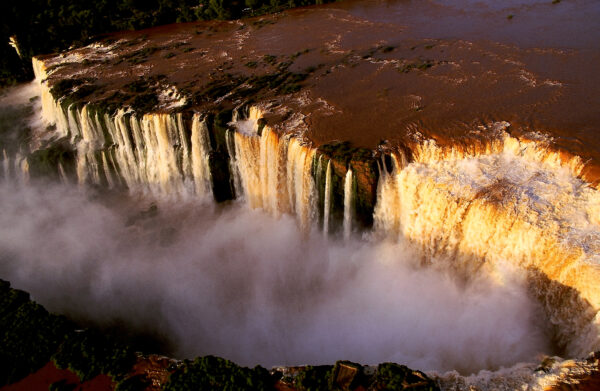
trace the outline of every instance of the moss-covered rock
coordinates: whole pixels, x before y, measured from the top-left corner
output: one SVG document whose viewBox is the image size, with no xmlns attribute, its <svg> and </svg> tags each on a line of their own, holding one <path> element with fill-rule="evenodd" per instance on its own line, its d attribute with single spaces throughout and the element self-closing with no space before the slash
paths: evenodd
<svg viewBox="0 0 600 391">
<path fill-rule="evenodd" d="M 0 280 L 0 386 L 15 382 L 43 367 L 48 361 L 64 338 L 65 334 L 72 328 L 72 324 L 63 317 L 50 314 L 41 306 L 30 300 L 29 294 L 19 290 L 12 289 L 7 281 Z"/>
<path fill-rule="evenodd" d="M 422 372 L 411 369 L 403 365 L 399 365 L 394 363 L 383 363 L 378 366 L 375 382 L 372 388 L 374 390 L 400 390 L 423 391 L 439 391 L 439 388 L 435 382 Z"/>
<path fill-rule="evenodd" d="M 65 340 L 61 345 L 59 351 L 51 358 L 58 368 L 65 369 L 69 369 L 77 374 L 82 381 L 87 381 L 101 374 L 106 374 L 111 376 L 115 380 L 119 380 L 123 378 L 131 368 L 136 361 L 136 357 L 134 352 L 130 346 L 119 343 L 107 336 L 105 336 L 94 330 L 87 330 L 83 331 L 74 331 L 68 334 Z"/>
<path fill-rule="evenodd" d="M 216 202 L 221 202 L 231 200 L 236 196 L 232 185 L 231 178 L 229 160 L 229 155 L 220 151 L 211 151 L 209 154 L 209 167 L 211 174 L 213 195 Z"/>
<path fill-rule="evenodd" d="M 37 150 L 33 152 L 26 158 L 29 165 L 29 172 L 32 178 L 37 178 L 46 177 L 57 178 L 59 175 L 59 164 L 61 165 L 67 174 L 74 174 L 75 170 L 75 153 L 67 142 L 55 142 L 46 148 Z"/>
<path fill-rule="evenodd" d="M 333 365 L 320 365 L 318 366 L 305 366 L 297 375 L 294 382 L 294 386 L 300 391 L 329 391 L 332 383 L 333 369 Z"/>
<path fill-rule="evenodd" d="M 138 113 L 147 113 L 152 111 L 158 104 L 158 98 L 155 92 L 149 91 L 137 95 L 131 100 L 129 104 L 132 108 L 134 110 Z"/>
<path fill-rule="evenodd" d="M 163 389 L 166 391 L 204 390 L 209 391 L 214 390 L 233 391 L 254 390 L 258 391 L 265 390 L 272 390 L 274 385 L 274 379 L 267 370 L 259 366 L 252 369 L 238 366 L 238 365 L 228 360 L 213 356 L 198 357 L 193 361 L 187 361 L 171 375 L 168 382 Z"/>
<path fill-rule="evenodd" d="M 369 152 L 370 156 L 364 153 L 358 156 L 353 157 L 350 164 L 354 174 L 355 180 L 354 184 L 355 188 L 355 196 L 354 200 L 355 212 L 355 220 L 358 226 L 362 229 L 370 229 L 373 224 L 373 215 L 376 202 L 377 192 L 377 185 L 379 177 L 376 161 L 372 156 L 371 150 Z"/>
<path fill-rule="evenodd" d="M 65 78 L 59 80 L 54 83 L 50 89 L 50 92 L 53 96 L 57 100 L 62 98 L 66 96 L 74 94 L 77 89 L 84 85 L 88 85 L 94 82 L 94 79 L 88 78 Z"/>
<path fill-rule="evenodd" d="M 369 376 L 364 372 L 364 367 L 360 364 L 349 361 L 337 361 L 334 367 L 330 379 L 330 390 L 349 391 L 354 390 L 360 387 L 366 390 L 371 383 L 373 376 Z"/>
<path fill-rule="evenodd" d="M 319 146 L 313 167 L 313 175 L 317 187 L 320 222 L 323 218 L 327 161 L 332 162 L 331 188 L 332 205 L 330 212 L 331 230 L 340 227 L 343 220 L 344 206 L 344 181 L 348 169 L 352 169 L 353 175 L 354 223 L 361 229 L 370 229 L 373 224 L 373 213 L 376 200 L 376 193 L 378 178 L 378 172 L 376 160 L 373 151 L 363 148 L 354 148 L 347 142 L 335 142 Z"/>
</svg>

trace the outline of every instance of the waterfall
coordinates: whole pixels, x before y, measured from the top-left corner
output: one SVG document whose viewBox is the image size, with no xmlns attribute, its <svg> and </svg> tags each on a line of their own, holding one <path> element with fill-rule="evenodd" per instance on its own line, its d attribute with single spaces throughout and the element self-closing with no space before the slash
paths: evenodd
<svg viewBox="0 0 600 391">
<path fill-rule="evenodd" d="M 398 190 L 398 180 L 401 167 L 395 154 L 391 154 L 391 172 L 388 172 L 383 161 L 379 163 L 379 179 L 377 189 L 377 200 L 374 212 L 374 225 L 376 231 L 381 232 L 397 237 L 402 234 L 401 227 L 402 205 L 400 199 L 400 193 Z"/>
<path fill-rule="evenodd" d="M 56 125 L 56 134 L 59 139 L 67 138 L 76 149 L 76 172 L 79 183 L 107 184 L 110 188 L 123 183 L 129 189 L 160 195 L 178 196 L 192 194 L 204 196 L 210 192 L 212 181 L 209 161 L 211 150 L 211 144 L 206 116 L 199 113 L 193 115 L 189 130 L 181 113 L 173 114 L 148 113 L 140 117 L 121 108 L 113 116 L 91 105 L 67 106 L 53 98 L 45 82 L 41 82 L 43 115 L 47 121 Z M 242 119 L 238 112 L 234 113 L 234 120 L 231 124 L 237 131 L 226 130 L 225 141 L 229 163 L 229 170 L 236 195 L 246 201 L 250 207 L 263 209 L 275 216 L 285 212 L 296 216 L 302 226 L 308 228 L 313 224 L 316 216 L 316 203 L 315 184 L 310 173 L 315 151 L 300 140 L 290 135 L 282 136 L 266 125 L 259 133 L 258 121 L 263 115 L 258 107 L 250 107 L 248 119 Z M 42 62 L 35 60 L 34 67 L 38 80 L 42 80 L 48 76 Z"/>
<path fill-rule="evenodd" d="M 268 142 L 261 142 L 260 138 L 251 136 L 247 136 L 241 133 L 235 132 L 233 135 L 233 139 L 235 151 L 235 168 L 239 175 L 239 183 L 242 188 L 236 188 L 236 194 L 242 195 L 247 203 L 253 208 L 262 208 L 271 213 L 277 214 L 280 209 L 271 207 L 277 203 L 278 193 L 269 191 L 273 188 L 267 185 L 278 179 L 268 175 L 278 168 L 261 167 L 261 154 L 264 164 L 268 162 L 273 165 L 277 166 L 279 162 L 272 159 L 267 159 L 266 155 L 272 155 L 273 151 L 261 151 L 261 146 L 263 146 Z"/>
<path fill-rule="evenodd" d="M 329 227 L 330 221 L 329 223 L 331 208 L 331 179 L 332 175 L 331 160 L 329 160 L 327 166 L 326 170 L 325 189 L 324 200 L 323 223 L 323 232 L 326 237 L 329 231 Z"/>
<path fill-rule="evenodd" d="M 316 191 L 312 176 L 310 175 L 312 163 L 315 151 L 311 148 L 304 146 L 296 139 L 290 139 L 290 146 L 288 150 L 287 178 L 288 188 L 293 188 L 290 198 L 291 211 L 297 215 L 302 223 L 303 228 L 307 228 L 312 224 L 316 217 Z"/>
<path fill-rule="evenodd" d="M 540 134 L 534 134 L 527 138 L 518 139 L 510 135 L 507 131 L 511 125 L 507 122 L 503 121 L 493 123 L 484 129 L 490 136 L 484 140 L 471 142 L 467 144 L 458 144 L 441 147 L 433 140 L 425 140 L 412 148 L 412 161 L 420 163 L 432 163 L 444 161 L 452 161 L 508 152 L 518 155 L 529 161 L 533 161 L 543 163 L 554 169 L 566 169 L 574 176 L 585 180 L 584 163 L 580 157 L 575 155 L 570 155 L 566 152 L 554 150 L 550 145 L 551 139 Z"/>
<path fill-rule="evenodd" d="M 600 286 L 596 283 L 600 277 L 600 194 L 575 176 L 576 165 L 567 164 L 563 166 L 548 153 L 533 152 L 528 144 L 507 143 L 503 150 L 473 157 L 453 156 L 435 157 L 428 161 L 424 156 L 433 157 L 436 153 L 420 154 L 422 162 L 414 162 L 399 170 L 396 158 L 391 174 L 382 168 L 377 192 L 377 204 L 375 212 L 375 228 L 384 233 L 406 238 L 418 246 L 427 262 L 434 263 L 450 257 L 452 267 L 467 276 L 484 267 L 492 272 L 506 262 L 518 264 L 527 271 L 530 288 L 547 310 L 550 322 L 558 326 L 557 343 L 572 355 L 581 355 L 600 348 L 600 319 L 597 315 L 600 308 Z"/>
<path fill-rule="evenodd" d="M 18 178 L 21 182 L 26 183 L 30 180 L 29 165 L 29 164 L 26 158 L 20 157 L 18 154 L 15 160 L 15 161 L 19 161 L 20 172 L 18 176 Z"/>
<path fill-rule="evenodd" d="M 9 158 L 5 149 L 3 149 L 2 159 L 2 163 L 4 176 L 5 179 L 9 179 L 10 177 L 10 162 Z"/>
<path fill-rule="evenodd" d="M 65 107 L 59 102 L 42 100 L 44 118 L 55 125 L 58 138 L 68 138 L 76 149 L 76 172 L 79 183 L 105 183 L 112 187 L 124 183 L 130 190 L 140 190 L 162 195 L 179 196 L 190 194 L 205 196 L 210 192 L 210 172 L 208 164 L 208 157 L 210 146 L 206 121 L 200 114 L 196 113 L 192 116 L 191 131 L 188 130 L 182 114 L 146 114 L 139 117 L 120 108 L 112 117 L 89 105 L 84 105 L 79 109 L 72 105 Z M 42 83 L 42 96 L 47 87 Z"/>
<path fill-rule="evenodd" d="M 59 177 L 62 183 L 65 184 L 69 182 L 65 171 L 62 163 L 60 161 L 58 164 Z"/>
<path fill-rule="evenodd" d="M 195 185 L 196 194 L 207 196 L 210 194 L 211 188 L 211 177 L 208 159 L 210 148 L 210 144 L 206 119 L 196 113 L 193 117 L 191 139 L 191 167 L 193 178 Z"/>
<path fill-rule="evenodd" d="M 600 347 L 600 195 L 586 180 L 583 160 L 551 148 L 551 142 L 540 135 L 518 139 L 508 133 L 509 123 L 499 121 L 483 129 L 486 139 L 439 147 L 434 140 L 422 140 L 403 147 L 411 153 L 389 152 L 378 161 L 379 173 L 367 176 L 377 183 L 373 222 L 375 232 L 392 240 L 404 240 L 416 248 L 423 264 L 435 268 L 441 263 L 466 281 L 475 273 L 487 272 L 501 283 L 505 264 L 519 265 L 531 295 L 538 300 L 554 334 L 553 339 L 561 353 L 580 357 Z M 213 158 L 221 158 L 235 195 L 252 208 L 259 208 L 276 217 L 286 213 L 295 216 L 305 232 L 317 225 L 318 202 L 322 202 L 322 230 L 326 237 L 340 218 L 340 171 L 333 167 L 343 167 L 334 152 L 320 153 L 293 130 L 258 125 L 263 113 L 258 106 L 250 107 L 246 116 L 235 110 L 230 126 L 218 141 L 209 113 L 152 113 L 140 115 L 125 107 L 110 115 L 97 106 L 70 104 L 68 99 L 55 99 L 45 81 L 52 73 L 43 62 L 33 58 L 36 79 L 40 82 L 43 118 L 56 126 L 53 139 L 70 142 L 75 152 L 75 171 L 78 182 L 100 184 L 158 195 L 209 197 L 214 188 Z M 346 160 L 347 171 L 343 180 L 343 236 L 347 241 L 362 221 L 364 194 L 372 191 L 373 183 L 367 187 L 363 168 Z M 29 160 L 2 150 L 2 168 L 5 178 L 16 177 L 26 182 L 29 176 Z M 59 161 L 57 169 L 61 180 L 66 181 L 73 168 Z"/>
<path fill-rule="evenodd" d="M 60 106 L 59 100 L 54 98 L 50 92 L 50 89 L 45 81 L 49 75 L 48 74 L 44 62 L 33 56 L 32 60 L 32 64 L 36 81 L 39 83 L 41 91 L 42 115 L 49 123 L 57 125 L 57 133 L 61 138 L 68 135 L 59 133 L 68 129 L 68 124 L 65 114 Z"/>
<path fill-rule="evenodd" d="M 116 186 L 116 182 L 113 176 L 113 173 L 114 169 L 110 167 L 108 160 L 106 156 L 106 151 L 102 151 L 101 154 L 103 167 L 107 167 L 104 171 L 106 177 L 107 183 L 109 188 L 113 188 Z M 60 163 L 59 161 L 59 174 L 63 182 L 66 177 L 64 174 L 64 169 Z"/>
<path fill-rule="evenodd" d="M 353 210 L 354 206 L 353 191 L 353 174 L 351 169 L 348 169 L 344 180 L 344 211 L 343 228 L 344 238 L 347 239 L 350 237 L 352 229 Z"/>
<path fill-rule="evenodd" d="M 585 183 L 584 165 L 579 157 L 554 151 L 543 138 L 518 140 L 507 133 L 508 123 L 499 122 L 487 129 L 491 139 L 484 142 L 442 148 L 431 140 L 411 146 L 411 164 L 401 152 L 392 153 L 379 164 L 376 203 L 373 216 L 375 230 L 387 236 L 405 239 L 420 249 L 424 263 L 434 264 L 451 258 L 451 267 L 466 278 L 483 267 L 491 272 L 508 262 L 519 265 L 526 271 L 531 290 L 546 309 L 550 322 L 557 326 L 556 342 L 570 354 L 579 355 L 600 347 L 600 287 L 597 282 L 600 276 L 600 197 L 597 190 Z M 46 83 L 42 82 L 42 105 L 44 117 L 56 126 L 56 137 L 71 141 L 76 150 L 76 172 L 80 183 L 100 183 L 164 195 L 207 195 L 211 188 L 211 131 L 205 115 L 196 113 L 186 120 L 182 114 L 148 114 L 138 116 L 122 109 L 111 116 L 92 105 L 74 106 L 53 98 Z M 238 112 L 224 135 L 229 174 L 236 195 L 253 208 L 261 208 L 275 217 L 285 212 L 295 216 L 304 230 L 315 225 L 317 213 L 317 184 L 324 182 L 323 231 L 326 236 L 331 231 L 333 205 L 338 189 L 331 158 L 323 172 L 324 157 L 299 137 L 265 126 L 259 130 L 260 108 L 251 106 L 246 120 Z M 343 232 L 345 239 L 351 235 L 356 201 L 353 186 L 359 184 L 357 168 L 346 171 L 343 189 Z M 34 60 L 35 75 L 40 82 L 48 76 L 42 62 Z M 28 162 L 15 162 L 27 176 Z M 6 175 L 9 159 L 4 155 L 3 166 Z"/>
<path fill-rule="evenodd" d="M 315 181 L 318 187 L 322 180 L 322 163 L 323 155 L 319 155 L 318 160 L 317 158 L 316 175 Z"/>
<path fill-rule="evenodd" d="M 235 135 L 235 131 L 231 130 L 227 130 L 225 135 L 226 141 L 226 145 L 229 158 L 230 156 L 229 168 L 232 178 L 233 186 L 235 190 L 235 198 L 243 198 L 243 187 L 240 172 L 238 168 L 238 164 L 236 152 Z"/>
<path fill-rule="evenodd" d="M 1 172 L 4 180 L 15 180 L 19 182 L 27 182 L 29 179 L 29 166 L 26 159 L 23 158 L 20 153 L 11 154 L 4 149 L 3 148 L 2 155 L 0 158 L 0 163 L 2 167 Z"/>
<path fill-rule="evenodd" d="M 236 194 L 240 194 L 252 208 L 260 208 L 275 216 L 285 213 L 295 214 L 303 228 L 311 227 L 316 214 L 316 200 L 315 187 L 310 172 L 314 154 L 314 150 L 302 144 L 298 139 L 287 136 L 281 137 L 268 126 L 264 127 L 259 136 L 257 132 L 258 127 L 256 120 L 258 113 L 251 109 L 251 119 L 235 125 L 239 131 L 228 133 L 228 148 L 230 152 Z"/>
</svg>

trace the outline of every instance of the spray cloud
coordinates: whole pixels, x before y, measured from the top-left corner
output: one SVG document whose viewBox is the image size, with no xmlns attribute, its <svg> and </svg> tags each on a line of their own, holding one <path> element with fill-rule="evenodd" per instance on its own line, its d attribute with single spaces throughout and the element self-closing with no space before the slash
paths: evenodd
<svg viewBox="0 0 600 391">
<path fill-rule="evenodd" d="M 179 358 L 210 354 L 220 355 L 244 365 L 287 365 L 331 363 L 341 358 L 368 364 L 393 361 L 424 370 L 458 370 L 465 374 L 537 359 L 538 354 L 551 352 L 541 308 L 528 294 L 526 283 L 517 271 L 509 268 L 494 277 L 481 273 L 465 281 L 457 279 L 450 270 L 421 266 L 419 252 L 406 243 L 374 237 L 361 240 L 335 240 L 324 237 L 317 229 L 302 231 L 295 219 L 285 213 L 277 218 L 238 202 L 216 207 L 211 201 L 195 199 L 155 200 L 147 196 L 127 196 L 74 185 L 32 181 L 27 184 L 5 177 L 0 183 L 0 278 L 7 279 L 52 311 L 104 326 L 119 324 L 166 339 L 169 352 Z M 15 102 L 27 102 L 28 85 Z"/>
<path fill-rule="evenodd" d="M 4 208 L 0 216 L 0 275 L 26 291 L 51 310 L 106 325 L 118 321 L 165 336 L 180 358 L 214 353 L 246 365 L 280 365 L 329 363 L 342 358 L 368 363 L 395 361 L 423 369 L 475 371 L 536 359 L 536 355 L 549 349 L 537 306 L 528 296 L 524 282 L 511 272 L 500 282 L 482 274 L 463 284 L 446 271 L 418 266 L 418 256 L 406 244 L 383 241 L 332 241 L 315 232 L 304 235 L 293 218 L 284 215 L 279 220 L 239 204 L 220 207 L 198 202 L 160 203 L 155 216 L 145 200 L 134 213 L 130 205 L 115 205 L 114 200 L 100 202 L 90 190 L 51 183 L 20 185 L 4 181 L 0 186 L 0 199 Z"/>
</svg>

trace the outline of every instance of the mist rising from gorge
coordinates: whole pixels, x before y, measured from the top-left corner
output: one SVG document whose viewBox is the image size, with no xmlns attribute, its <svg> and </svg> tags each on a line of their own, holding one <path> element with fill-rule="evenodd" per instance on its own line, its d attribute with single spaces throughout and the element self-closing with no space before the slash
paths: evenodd
<svg viewBox="0 0 600 391">
<path fill-rule="evenodd" d="M 390 360 L 421 369 L 472 371 L 534 360 L 540 352 L 550 352 L 540 309 L 528 295 L 524 280 L 508 269 L 500 282 L 482 274 L 465 283 L 443 269 L 420 267 L 418 257 L 407 245 L 378 239 L 341 241 L 323 239 L 321 232 L 302 233 L 291 216 L 276 219 L 236 202 L 220 208 L 208 202 L 178 200 L 159 202 L 156 211 L 147 199 L 129 200 L 101 194 L 94 190 L 45 182 L 22 185 L 4 180 L 0 185 L 0 197 L 3 207 L 0 216 L 0 276 L 25 290 L 48 309 L 106 326 L 116 322 L 166 338 L 176 358 L 216 354 L 246 365 L 285 365 L 330 363 L 342 358 L 372 364 Z"/>
<path fill-rule="evenodd" d="M 161 200 L 44 180 L 23 181 L 19 174 L 0 180 L 0 277 L 25 290 L 48 309 L 100 327 L 118 327 L 151 336 L 163 342 L 163 352 L 178 358 L 215 354 L 248 366 L 265 365 L 329 364 L 341 358 L 369 364 L 392 361 L 423 370 L 457 370 L 468 373 L 535 360 L 540 353 L 551 353 L 545 318 L 537 302 L 530 297 L 522 273 L 509 267 L 493 277 L 482 273 L 464 281 L 443 267 L 422 267 L 419 253 L 407 244 L 372 235 L 348 240 L 326 239 L 318 229 L 303 233 L 294 217 L 285 214 L 278 219 L 238 201 L 216 206 L 212 200 L 174 198 Z M 33 84 L 18 89 L 3 99 L 3 135 L 16 135 L 25 123 L 12 113 L 30 106 L 28 124 L 39 129 L 39 103 L 28 99 L 36 90 Z M 18 172 L 15 157 L 7 167 Z"/>
</svg>

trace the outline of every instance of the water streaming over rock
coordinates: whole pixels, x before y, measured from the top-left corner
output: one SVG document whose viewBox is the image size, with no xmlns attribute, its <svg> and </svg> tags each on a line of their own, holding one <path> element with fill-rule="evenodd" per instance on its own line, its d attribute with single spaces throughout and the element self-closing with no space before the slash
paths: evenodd
<svg viewBox="0 0 600 391">
<path fill-rule="evenodd" d="M 69 182 L 68 176 L 67 175 L 62 164 L 62 162 L 59 162 L 58 165 L 59 176 L 62 183 L 65 184 Z M 109 182 L 109 184 L 112 184 L 113 186 L 115 185 Z"/>
<path fill-rule="evenodd" d="M 351 169 L 348 169 L 344 180 L 344 209 L 343 230 L 344 238 L 347 239 L 350 237 L 352 230 L 352 223 L 354 207 L 353 186 L 353 174 Z"/>
<path fill-rule="evenodd" d="M 400 169 L 395 158 L 392 173 L 384 172 L 380 179 L 375 220 L 377 229 L 409 240 L 419 246 L 425 262 L 434 264 L 450 255 L 451 267 L 468 276 L 482 268 L 492 272 L 506 262 L 516 263 L 527 271 L 532 293 L 546 305 L 550 322 L 557 326 L 556 343 L 570 355 L 581 355 L 600 348 L 600 320 L 597 314 L 600 303 L 600 288 L 596 282 L 600 272 L 598 261 L 600 257 L 600 194 L 574 175 L 573 166 L 561 164 L 554 156 L 532 151 L 531 145 L 519 142 L 506 135 L 503 142 L 486 154 L 465 157 L 459 150 L 441 156 L 433 143 L 420 151 L 419 161 Z"/>
<path fill-rule="evenodd" d="M 233 122 L 238 132 L 228 132 L 228 148 L 234 152 L 231 159 L 236 193 L 243 197 L 251 208 L 261 208 L 275 216 L 285 213 L 294 214 L 298 219 L 302 227 L 308 228 L 312 225 L 315 218 L 315 187 L 310 172 L 314 154 L 314 150 L 302 144 L 298 139 L 287 136 L 280 136 L 267 126 L 261 128 L 260 135 L 257 121 L 261 113 L 257 108 L 253 107 L 247 120 Z"/>
<path fill-rule="evenodd" d="M 194 115 L 192 124 L 191 135 L 191 169 L 195 185 L 195 189 L 197 194 L 208 196 L 211 190 L 211 177 L 208 156 L 210 149 L 210 144 L 207 125 L 206 118 L 202 118 L 198 115 Z"/>
<path fill-rule="evenodd" d="M 130 190 L 140 190 L 163 195 L 177 196 L 193 194 L 206 196 L 210 189 L 210 172 L 208 164 L 208 155 L 210 148 L 206 120 L 202 115 L 197 113 L 192 116 L 191 127 L 181 114 L 147 114 L 140 116 L 122 108 L 112 116 L 100 109 L 91 105 L 84 105 L 80 109 L 61 100 L 55 100 L 45 83 L 41 83 L 42 107 L 43 115 L 48 122 L 56 126 L 56 137 L 67 138 L 76 148 L 76 168 L 77 178 L 80 183 L 106 184 L 112 187 L 123 182 Z M 33 60 L 38 81 L 44 79 L 45 71 L 40 62 Z"/>
<path fill-rule="evenodd" d="M 3 149 L 2 154 L 2 167 L 3 167 L 2 171 L 4 175 L 4 178 L 10 178 L 10 162 L 9 158 L 5 149 Z"/>
<path fill-rule="evenodd" d="M 600 273 L 600 194 L 580 179 L 583 165 L 579 158 L 566 158 L 548 148 L 543 140 L 517 140 L 505 132 L 509 124 L 501 122 L 492 125 L 491 130 L 496 135 L 487 142 L 466 147 L 439 147 L 434 141 L 425 141 L 414 147 L 410 164 L 400 152 L 388 154 L 389 163 L 380 162 L 373 230 L 378 234 L 407 240 L 419 248 L 424 264 L 435 266 L 445 258 L 446 266 L 465 277 L 484 270 L 493 275 L 507 263 L 519 265 L 526 273 L 531 292 L 545 308 L 548 321 L 556 327 L 555 344 L 568 355 L 581 356 L 600 348 L 600 288 L 597 283 Z M 77 109 L 53 98 L 45 84 L 41 82 L 43 114 L 48 122 L 56 124 L 56 136 L 69 138 L 76 147 L 77 177 L 80 182 L 105 183 L 112 187 L 123 181 L 128 188 L 173 195 L 187 194 L 208 195 L 212 180 L 209 160 L 211 142 L 207 117 L 199 113 L 193 115 L 190 128 L 182 114 L 147 114 L 141 117 L 122 109 L 112 116 L 88 106 Z M 245 118 L 237 112 L 224 136 L 229 159 L 230 181 L 237 197 L 243 199 L 252 208 L 260 208 L 277 217 L 283 213 L 295 215 L 303 228 L 308 229 L 318 223 L 318 185 L 322 180 L 325 158 L 295 135 L 279 133 L 268 126 L 259 126 L 262 111 L 253 105 Z M 351 236 L 354 212 L 356 173 L 347 168 L 343 186 L 343 234 L 346 239 Z M 331 230 L 333 168 L 331 159 L 327 159 L 324 182 L 322 230 L 326 236 Z M 43 63 L 33 60 L 39 81 L 44 78 Z"/>
<path fill-rule="evenodd" d="M 330 225 L 331 203 L 332 190 L 331 187 L 332 175 L 331 160 L 328 160 L 326 171 L 325 188 L 324 202 L 323 223 L 323 231 L 326 236 L 329 231 Z"/>
</svg>

